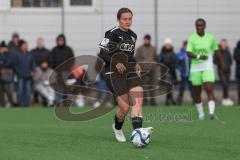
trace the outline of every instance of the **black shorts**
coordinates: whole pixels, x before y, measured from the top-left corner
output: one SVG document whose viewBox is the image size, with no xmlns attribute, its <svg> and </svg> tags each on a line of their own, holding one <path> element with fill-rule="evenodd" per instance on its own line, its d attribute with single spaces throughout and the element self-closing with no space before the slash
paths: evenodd
<svg viewBox="0 0 240 160">
<path fill-rule="evenodd" d="M 108 68 L 107 67 L 106 71 L 109 71 L 105 73 L 105 78 L 107 86 L 112 93 L 116 96 L 119 96 L 128 93 L 130 90 L 131 89 L 138 86 L 142 86 L 143 84 L 143 82 L 141 78 L 136 74 L 135 69 L 134 69 L 136 64 L 134 63 L 127 65 L 127 70 L 123 73 L 125 74 L 119 74 L 116 69 L 111 70 Z"/>
</svg>

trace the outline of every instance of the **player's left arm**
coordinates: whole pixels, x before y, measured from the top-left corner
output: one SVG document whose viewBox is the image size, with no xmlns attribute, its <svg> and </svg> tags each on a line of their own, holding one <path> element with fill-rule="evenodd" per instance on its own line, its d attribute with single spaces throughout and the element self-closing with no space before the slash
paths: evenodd
<svg viewBox="0 0 240 160">
<path fill-rule="evenodd" d="M 142 70 L 140 65 L 136 60 L 134 57 L 135 56 L 132 56 L 129 61 L 131 62 L 135 62 L 136 63 L 135 68 L 135 70 L 138 76 L 141 77 L 141 72 Z M 134 34 L 135 40 L 135 42 L 134 47 L 135 45 L 137 40 L 137 36 L 138 35 Z"/>
</svg>

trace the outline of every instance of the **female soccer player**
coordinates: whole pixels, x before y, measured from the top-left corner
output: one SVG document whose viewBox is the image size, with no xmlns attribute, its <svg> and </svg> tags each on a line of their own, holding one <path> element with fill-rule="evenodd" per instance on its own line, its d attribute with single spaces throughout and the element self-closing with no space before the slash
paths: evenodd
<svg viewBox="0 0 240 160">
<path fill-rule="evenodd" d="M 215 99 L 213 91 L 213 89 L 215 78 L 213 62 L 213 53 L 218 58 L 220 63 L 221 68 L 222 72 L 224 69 L 224 65 L 223 60 L 219 52 L 218 45 L 214 36 L 206 32 L 205 31 L 206 26 L 206 22 L 204 19 L 198 18 L 195 23 L 196 29 L 196 33 L 194 33 L 189 37 L 188 42 L 187 49 L 188 55 L 191 59 L 191 64 L 190 75 L 189 79 L 192 83 L 194 94 L 194 100 L 197 110 L 199 114 L 199 120 L 204 120 L 205 118 L 202 101 L 201 98 L 201 92 L 202 84 L 206 90 L 208 101 L 209 115 L 210 119 L 214 119 L 215 117 Z"/>
<path fill-rule="evenodd" d="M 124 121 L 125 117 L 129 110 L 130 102 L 134 101 L 133 102 L 132 112 L 131 117 L 133 129 L 142 128 L 143 119 L 142 116 L 143 94 L 143 89 L 141 85 L 141 68 L 139 64 L 133 59 L 135 49 L 135 45 L 137 38 L 137 36 L 130 28 L 132 24 L 132 20 L 133 14 L 131 10 L 127 8 L 121 8 L 117 14 L 117 18 L 119 25 L 110 30 L 106 32 L 103 40 L 99 46 L 101 49 L 99 56 L 101 58 L 105 61 L 105 77 L 108 88 L 113 92 L 116 98 L 118 105 L 115 116 L 115 122 L 112 127 L 116 137 L 117 141 L 125 143 L 126 139 L 123 133 L 122 128 Z M 152 127 L 145 128 L 150 132 L 152 131 Z"/>
</svg>

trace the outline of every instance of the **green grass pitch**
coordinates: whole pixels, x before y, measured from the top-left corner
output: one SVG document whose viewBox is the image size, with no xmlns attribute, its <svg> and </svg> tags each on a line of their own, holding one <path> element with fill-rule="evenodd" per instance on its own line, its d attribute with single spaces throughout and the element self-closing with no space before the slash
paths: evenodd
<svg viewBox="0 0 240 160">
<path fill-rule="evenodd" d="M 229 108 L 217 107 L 217 115 L 219 119 L 212 121 L 207 118 L 205 121 L 197 121 L 195 108 L 191 107 L 145 107 L 144 112 L 147 118 L 144 127 L 150 126 L 154 127 L 154 132 L 151 137 L 151 143 L 147 148 L 141 149 L 135 148 L 129 141 L 126 143 L 118 143 L 114 138 L 111 127 L 113 120 L 114 111 L 98 119 L 87 122 L 68 122 L 57 119 L 54 113 L 54 109 L 44 108 L 20 108 L 0 109 L 0 160 L 204 160 L 235 160 L 240 159 L 240 124 L 239 120 L 240 112 L 240 107 L 233 107 Z M 125 134 L 129 140 L 132 129 L 130 121 L 127 118 L 124 128 Z M 176 118 L 175 115 L 182 116 L 183 119 Z M 73 109 L 75 112 L 79 109 Z"/>
</svg>

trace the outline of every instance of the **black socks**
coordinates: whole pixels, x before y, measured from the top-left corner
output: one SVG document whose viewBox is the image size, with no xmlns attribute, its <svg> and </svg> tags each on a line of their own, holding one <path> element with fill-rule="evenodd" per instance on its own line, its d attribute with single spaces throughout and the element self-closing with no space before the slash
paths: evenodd
<svg viewBox="0 0 240 160">
<path fill-rule="evenodd" d="M 132 125 L 134 130 L 138 128 L 142 128 L 143 122 L 143 118 L 141 117 L 133 117 L 131 118 L 132 122 Z M 122 121 L 120 121 L 118 117 L 115 115 L 115 129 L 120 130 L 121 130 L 124 122 L 124 120 Z"/>
<path fill-rule="evenodd" d="M 132 122 L 133 128 L 134 130 L 138 128 L 142 128 L 143 120 L 143 118 L 141 117 L 132 117 Z"/>
<path fill-rule="evenodd" d="M 121 130 L 124 122 L 124 120 L 122 121 L 121 122 L 115 114 L 115 129 L 120 130 Z"/>
</svg>

